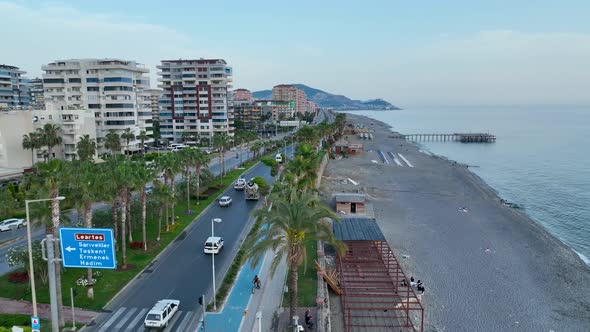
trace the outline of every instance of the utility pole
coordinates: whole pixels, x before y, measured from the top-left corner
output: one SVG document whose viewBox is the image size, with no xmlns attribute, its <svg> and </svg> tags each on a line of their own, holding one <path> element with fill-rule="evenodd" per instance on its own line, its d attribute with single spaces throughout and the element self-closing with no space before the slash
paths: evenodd
<svg viewBox="0 0 590 332">
<path fill-rule="evenodd" d="M 45 251 L 43 251 L 43 259 L 48 262 L 48 274 L 49 284 L 50 300 L 51 316 L 52 332 L 59 332 L 58 308 L 57 307 L 57 290 L 55 268 L 56 259 L 55 258 L 55 242 L 54 238 L 52 234 L 48 234 L 41 244 L 45 243 L 47 254 L 45 257 Z"/>
</svg>

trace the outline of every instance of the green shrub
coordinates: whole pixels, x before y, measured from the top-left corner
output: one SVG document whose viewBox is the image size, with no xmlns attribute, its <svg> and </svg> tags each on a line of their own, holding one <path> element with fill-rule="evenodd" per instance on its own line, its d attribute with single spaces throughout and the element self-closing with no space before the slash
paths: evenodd
<svg viewBox="0 0 590 332">
<path fill-rule="evenodd" d="M 268 157 L 263 157 L 261 160 L 261 162 L 270 167 L 271 167 L 276 164 L 276 160 L 272 158 Z"/>
</svg>

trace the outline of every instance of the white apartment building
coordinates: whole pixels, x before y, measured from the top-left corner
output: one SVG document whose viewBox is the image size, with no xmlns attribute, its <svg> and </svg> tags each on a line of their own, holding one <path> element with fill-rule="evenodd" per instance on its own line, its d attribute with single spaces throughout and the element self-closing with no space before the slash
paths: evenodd
<svg viewBox="0 0 590 332">
<path fill-rule="evenodd" d="M 160 84 L 157 86 L 163 90 L 163 94 L 160 100 L 160 130 L 162 138 L 177 142 L 182 140 L 183 133 L 194 134 L 202 140 L 209 140 L 217 133 L 226 133 L 233 137 L 234 130 L 233 115 L 228 106 L 228 93 L 232 87 L 232 68 L 222 59 L 209 59 L 187 60 L 162 60 L 161 65 L 157 66 Z"/>
<path fill-rule="evenodd" d="M 149 89 L 145 91 L 148 92 L 150 97 L 150 106 L 152 113 L 152 117 L 154 121 L 159 121 L 160 106 L 159 101 L 162 96 L 162 90 L 156 89 Z"/>
<path fill-rule="evenodd" d="M 13 109 L 25 109 L 29 107 L 31 98 L 30 97 L 31 81 L 23 76 L 26 72 L 19 69 L 18 67 L 0 64 L 0 110 Z"/>
<path fill-rule="evenodd" d="M 58 60 L 42 67 L 43 72 L 44 99 L 46 104 L 52 103 L 54 110 L 68 110 L 74 113 L 89 109 L 94 115 L 96 134 L 100 153 L 106 152 L 103 146 L 104 138 L 111 129 L 120 134 L 127 128 L 131 128 L 136 137 L 144 129 L 148 135 L 152 135 L 152 112 L 150 106 L 150 94 L 146 91 L 149 87 L 148 69 L 136 62 L 117 59 L 72 59 L 70 60 Z M 129 142 L 129 151 L 135 151 L 139 150 L 140 139 L 136 139 Z M 126 148 L 126 140 L 121 140 L 123 152 Z"/>
</svg>

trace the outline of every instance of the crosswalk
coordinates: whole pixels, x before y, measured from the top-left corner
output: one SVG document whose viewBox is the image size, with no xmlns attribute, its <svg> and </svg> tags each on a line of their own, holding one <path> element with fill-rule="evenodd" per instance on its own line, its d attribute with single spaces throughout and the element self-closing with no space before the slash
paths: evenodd
<svg viewBox="0 0 590 332">
<path fill-rule="evenodd" d="M 149 308 L 139 308 L 135 307 L 129 308 L 125 307 L 121 307 L 108 316 L 106 321 L 95 326 L 88 326 L 89 330 L 100 332 L 120 331 L 124 332 L 137 331 L 144 331 L 143 323 Z M 167 328 L 162 331 L 168 332 L 185 331 L 189 326 L 190 322 L 194 317 L 194 311 L 178 311 L 169 323 Z"/>
</svg>

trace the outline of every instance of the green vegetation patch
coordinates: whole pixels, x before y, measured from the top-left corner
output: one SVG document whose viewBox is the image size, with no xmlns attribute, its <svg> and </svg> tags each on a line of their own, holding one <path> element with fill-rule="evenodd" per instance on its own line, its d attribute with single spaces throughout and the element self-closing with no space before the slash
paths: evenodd
<svg viewBox="0 0 590 332">
<path fill-rule="evenodd" d="M 306 242 L 307 258 L 307 264 L 302 264 L 298 270 L 298 279 L 297 286 L 298 284 L 297 305 L 300 307 L 316 307 L 317 287 L 317 272 L 314 265 L 314 262 L 317 258 L 317 242 L 313 240 L 309 240 Z M 282 307 L 289 307 L 289 296 L 283 296 Z M 289 270 L 285 284 L 290 285 L 290 272 Z"/>
</svg>

